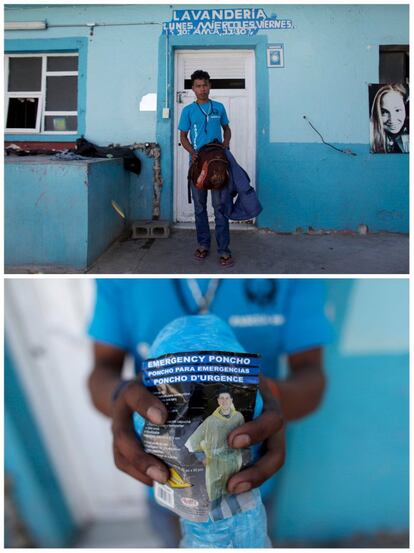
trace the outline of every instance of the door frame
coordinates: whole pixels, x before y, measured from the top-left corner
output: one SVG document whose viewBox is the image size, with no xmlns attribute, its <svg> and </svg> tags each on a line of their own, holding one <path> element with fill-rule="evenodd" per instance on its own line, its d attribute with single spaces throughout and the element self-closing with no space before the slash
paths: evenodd
<svg viewBox="0 0 414 553">
<path fill-rule="evenodd" d="M 206 49 L 206 36 L 168 36 L 162 33 L 159 37 L 158 50 L 158 82 L 156 132 L 156 140 L 161 148 L 161 168 L 164 185 L 161 190 L 160 218 L 173 222 L 174 212 L 174 193 L 173 189 L 174 169 L 173 143 L 174 135 L 177 131 L 174 127 L 174 53 L 176 49 L 184 50 Z M 266 178 L 266 160 L 269 153 L 269 71 L 267 67 L 266 54 L 268 43 L 268 36 L 258 34 L 251 36 L 219 36 L 209 37 L 209 49 L 242 49 L 255 50 L 255 60 L 256 120 L 256 190 L 260 199 L 262 186 Z M 165 107 L 169 107 L 169 114 L 167 118 L 163 117 L 163 111 Z M 262 215 L 258 215 L 257 222 L 259 226 Z"/>
<path fill-rule="evenodd" d="M 256 58 L 254 44 L 252 47 L 243 49 L 231 47 L 207 47 L 200 49 L 181 48 L 177 47 L 174 51 L 173 62 L 173 88 L 172 93 L 174 112 L 172 119 L 174 131 L 178 128 L 178 110 L 176 110 L 176 92 L 179 86 L 178 79 L 178 70 L 179 56 L 183 54 L 199 54 L 203 52 L 225 51 L 231 54 L 245 54 L 246 58 L 248 62 L 246 74 L 246 81 L 252 88 L 248 92 L 248 108 L 251 115 L 252 121 L 251 127 L 254 131 L 252 135 L 253 144 L 248 147 L 252 150 L 252 158 L 251 163 L 252 169 L 249 173 L 253 182 L 253 185 L 256 189 L 256 152 L 257 144 L 256 137 L 257 119 L 256 114 L 257 110 L 256 97 Z M 183 228 L 195 228 L 195 222 L 178 222 L 179 203 L 181 199 L 178 193 L 178 158 L 177 135 L 173 133 L 172 149 L 173 167 L 173 225 Z M 255 226 L 255 223 L 245 223 L 231 222 L 231 224 L 236 224 L 238 228 L 251 228 Z"/>
</svg>

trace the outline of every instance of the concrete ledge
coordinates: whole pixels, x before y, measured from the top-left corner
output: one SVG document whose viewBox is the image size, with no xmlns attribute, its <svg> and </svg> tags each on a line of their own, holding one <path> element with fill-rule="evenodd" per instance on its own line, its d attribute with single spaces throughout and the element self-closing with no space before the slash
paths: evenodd
<svg viewBox="0 0 414 553">
<path fill-rule="evenodd" d="M 11 266 L 63 266 L 82 271 L 92 264 L 113 242 L 123 232 L 124 226 L 111 204 L 112 199 L 125 208 L 129 206 L 129 176 L 125 170 L 121 159 L 93 159 L 69 161 L 56 159 L 52 156 L 10 157 L 5 159 L 5 264 Z"/>
</svg>

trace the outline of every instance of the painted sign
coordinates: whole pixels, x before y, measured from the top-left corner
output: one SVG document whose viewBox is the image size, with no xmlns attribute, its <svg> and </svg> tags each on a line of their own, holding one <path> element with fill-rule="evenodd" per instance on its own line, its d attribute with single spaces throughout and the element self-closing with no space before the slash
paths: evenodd
<svg viewBox="0 0 414 553">
<path fill-rule="evenodd" d="M 254 35 L 260 30 L 293 29 L 292 21 L 288 19 L 279 19 L 276 14 L 267 15 L 263 8 L 225 8 L 217 9 L 195 10 L 191 9 L 183 10 L 174 10 L 171 21 L 163 23 L 163 33 L 174 35 Z"/>
</svg>

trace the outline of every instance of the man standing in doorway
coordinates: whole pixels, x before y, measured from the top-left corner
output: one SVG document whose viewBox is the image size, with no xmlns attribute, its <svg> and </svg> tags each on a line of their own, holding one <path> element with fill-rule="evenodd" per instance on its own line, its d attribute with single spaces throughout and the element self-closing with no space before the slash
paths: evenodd
<svg viewBox="0 0 414 553">
<path fill-rule="evenodd" d="M 231 136 L 229 122 L 224 105 L 209 98 L 211 87 L 210 77 L 208 73 L 202 70 L 197 70 L 191 76 L 192 89 L 196 96 L 196 101 L 184 108 L 181 115 L 179 125 L 181 145 L 191 154 L 191 161 L 195 161 L 198 156 L 198 152 L 201 147 L 216 140 L 222 143 L 225 148 L 229 147 Z M 194 254 L 197 260 L 204 260 L 209 253 L 211 239 L 207 211 L 207 190 L 197 188 L 194 183 L 190 183 L 194 205 L 198 246 Z M 224 215 L 221 204 L 219 190 L 211 190 L 215 221 L 215 229 L 218 252 L 221 266 L 226 267 L 232 266 L 234 262 L 229 247 L 230 240 L 229 225 L 229 219 Z"/>
</svg>

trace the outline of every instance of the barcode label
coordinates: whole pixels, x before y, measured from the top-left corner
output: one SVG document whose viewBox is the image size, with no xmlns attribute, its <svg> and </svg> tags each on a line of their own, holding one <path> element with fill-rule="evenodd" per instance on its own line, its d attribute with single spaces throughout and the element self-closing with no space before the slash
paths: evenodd
<svg viewBox="0 0 414 553">
<path fill-rule="evenodd" d="M 155 483 L 154 487 L 155 497 L 160 503 L 172 508 L 174 508 L 174 491 L 167 486 L 159 484 L 160 483 Z"/>
</svg>

